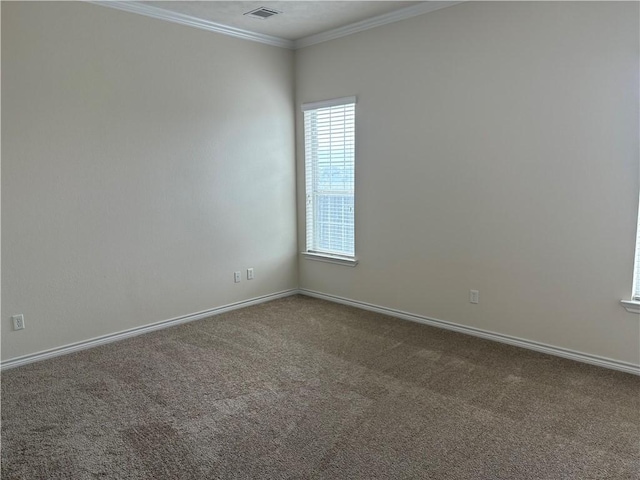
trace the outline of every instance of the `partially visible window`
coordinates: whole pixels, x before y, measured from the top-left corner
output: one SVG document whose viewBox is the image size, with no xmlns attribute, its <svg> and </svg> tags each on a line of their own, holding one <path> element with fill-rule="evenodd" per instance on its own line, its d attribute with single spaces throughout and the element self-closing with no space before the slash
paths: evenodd
<svg viewBox="0 0 640 480">
<path fill-rule="evenodd" d="M 638 221 L 636 241 L 635 265 L 634 269 L 633 296 L 633 300 L 640 301 L 640 205 L 639 208 Z"/>
<path fill-rule="evenodd" d="M 305 151 L 306 207 L 306 249 L 308 253 L 325 254 L 351 258 L 355 257 L 355 214 L 354 210 L 355 150 L 355 96 L 306 104 L 301 107 L 304 113 Z"/>
</svg>

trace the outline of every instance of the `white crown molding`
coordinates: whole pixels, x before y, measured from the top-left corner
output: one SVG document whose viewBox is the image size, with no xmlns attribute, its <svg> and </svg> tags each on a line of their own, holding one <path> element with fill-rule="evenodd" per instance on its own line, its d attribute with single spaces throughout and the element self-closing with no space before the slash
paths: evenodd
<svg viewBox="0 0 640 480">
<path fill-rule="evenodd" d="M 341 27 L 299 39 L 294 41 L 294 49 L 298 49 L 335 39 L 373 28 L 413 17 L 462 3 L 464 1 L 429 1 L 394 11 Z"/>
<path fill-rule="evenodd" d="M 470 335 L 519 347 L 598 366 L 633 374 L 640 375 L 640 365 L 630 363 L 581 352 L 502 334 L 420 315 L 359 301 L 306 289 L 300 289 L 299 293 L 304 295 L 383 314 L 398 318 Z"/>
<path fill-rule="evenodd" d="M 102 336 L 64 346 L 6 360 L 0 364 L 0 371 L 64 355 L 110 343 L 162 329 L 202 319 L 234 310 L 294 295 L 299 293 L 296 288 L 284 291 L 265 295 L 199 312 L 161 321 L 115 333 Z"/>
<path fill-rule="evenodd" d="M 248 40 L 282 48 L 293 49 L 294 45 L 293 41 L 273 36 L 253 32 L 217 23 L 175 12 L 137 2 L 123 1 L 114 1 L 90 0 L 87 2 L 93 4 L 125 11 L 184 25 Z"/>
<path fill-rule="evenodd" d="M 86 2 L 106 7 L 112 8 L 201 29 L 282 48 L 291 49 L 298 49 L 356 33 L 362 31 L 427 13 L 465 2 L 461 1 L 428 1 L 341 27 L 293 41 L 274 36 L 262 34 L 218 23 L 144 4 L 139 2 L 111 0 L 88 0 Z"/>
</svg>

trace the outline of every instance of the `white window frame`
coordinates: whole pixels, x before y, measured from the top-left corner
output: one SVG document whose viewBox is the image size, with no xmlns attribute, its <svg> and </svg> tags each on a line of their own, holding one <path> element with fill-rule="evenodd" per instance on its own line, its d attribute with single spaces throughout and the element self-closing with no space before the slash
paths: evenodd
<svg viewBox="0 0 640 480">
<path fill-rule="evenodd" d="M 355 107 L 357 100 L 355 96 L 351 96 L 303 104 L 302 109 L 304 116 L 305 160 L 305 250 L 302 255 L 308 259 L 348 266 L 356 266 L 358 261 L 355 255 Z M 308 112 L 316 111 L 334 107 L 340 107 L 353 105 L 353 169 L 352 173 L 353 183 L 352 188 L 346 191 L 346 195 L 353 195 L 353 229 L 353 255 L 347 254 L 343 251 L 324 249 L 319 246 L 319 238 L 317 234 L 318 215 L 318 208 L 316 204 L 318 198 L 317 173 L 317 163 L 316 150 L 311 146 L 316 140 L 309 131 L 309 125 L 307 124 Z"/>
<path fill-rule="evenodd" d="M 640 314 L 640 198 L 639 200 L 638 219 L 636 235 L 636 244 L 634 260 L 634 265 L 631 298 L 631 300 L 622 300 L 622 303 L 628 312 Z"/>
</svg>

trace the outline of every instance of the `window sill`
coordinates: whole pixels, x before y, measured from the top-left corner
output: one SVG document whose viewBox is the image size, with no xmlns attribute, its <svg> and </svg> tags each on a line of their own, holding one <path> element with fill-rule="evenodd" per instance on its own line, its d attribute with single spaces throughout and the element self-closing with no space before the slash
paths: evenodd
<svg viewBox="0 0 640 480">
<path fill-rule="evenodd" d="M 627 311 L 627 312 L 632 313 L 640 314 L 640 301 L 632 300 L 622 300 L 621 302 L 624 307 Z"/>
<path fill-rule="evenodd" d="M 358 264 L 358 260 L 354 257 L 353 258 L 336 256 L 334 255 L 306 252 L 301 252 L 302 256 L 309 260 L 319 261 L 329 263 L 346 266 L 354 267 Z"/>
</svg>

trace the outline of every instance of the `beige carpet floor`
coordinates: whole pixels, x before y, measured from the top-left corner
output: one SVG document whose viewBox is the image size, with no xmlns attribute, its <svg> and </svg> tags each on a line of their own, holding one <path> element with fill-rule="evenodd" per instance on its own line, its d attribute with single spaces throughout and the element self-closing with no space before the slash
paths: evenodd
<svg viewBox="0 0 640 480">
<path fill-rule="evenodd" d="M 6 371 L 2 376 L 2 479 L 577 479 L 640 479 L 640 377 L 633 376 L 302 296 L 294 296 L 108 345 Z"/>
</svg>

